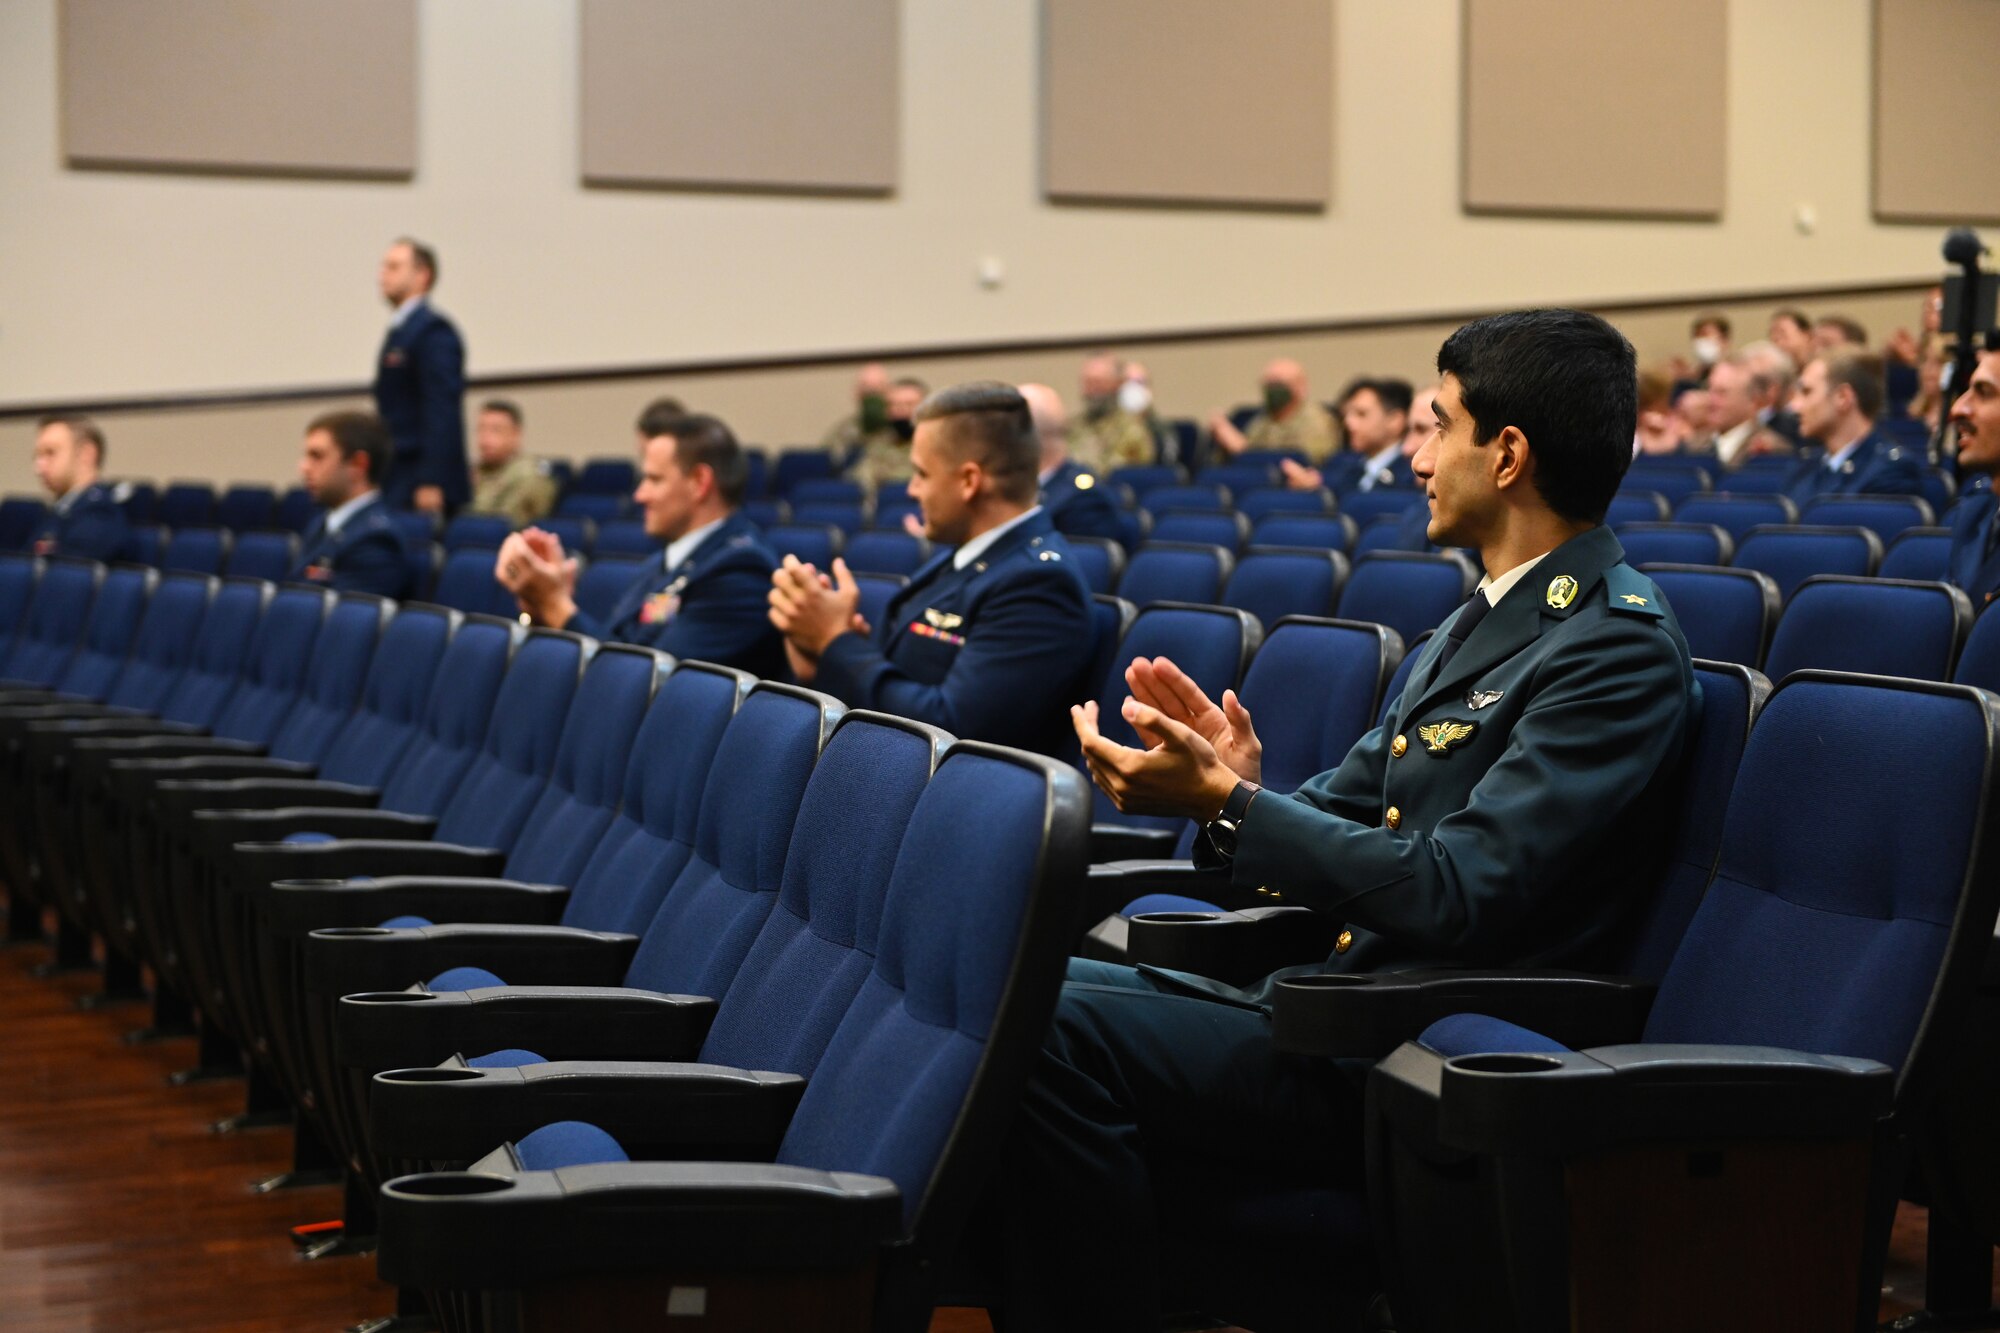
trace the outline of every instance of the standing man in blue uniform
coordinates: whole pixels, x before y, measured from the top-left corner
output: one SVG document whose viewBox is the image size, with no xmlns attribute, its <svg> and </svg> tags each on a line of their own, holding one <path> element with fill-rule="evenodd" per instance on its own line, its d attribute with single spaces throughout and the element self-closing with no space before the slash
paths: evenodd
<svg viewBox="0 0 2000 1333">
<path fill-rule="evenodd" d="M 1785 493 L 1800 507 L 1823 495 L 1868 494 L 1921 494 L 1924 464 L 1915 453 L 1891 443 L 1874 428 L 1883 405 L 1882 360 L 1865 352 L 1838 349 L 1817 357 L 1802 371 L 1791 402 L 1803 436 L 1824 446 L 1824 457 L 1802 461 L 1789 476 Z"/>
<path fill-rule="evenodd" d="M 465 381 L 463 341 L 452 322 L 430 305 L 429 295 L 438 277 L 438 258 L 433 250 L 405 237 L 390 245 L 379 271 L 379 287 L 394 313 L 378 359 L 372 394 L 393 442 L 395 457 L 381 481 L 388 504 L 445 517 L 463 507 L 471 493 L 463 403 Z"/>
<path fill-rule="evenodd" d="M 39 555 L 62 554 L 108 562 L 129 557 L 130 529 L 122 507 L 99 477 L 105 451 L 105 436 L 91 419 L 78 415 L 51 415 L 40 420 L 34 454 L 36 476 L 52 496 L 51 506 L 34 535 L 31 549 Z"/>
<path fill-rule="evenodd" d="M 1122 534 L 1117 509 L 1098 477 L 1069 456 L 1069 419 L 1060 395 L 1048 386 L 1029 382 L 1018 387 L 1028 405 L 1040 446 L 1038 482 L 1040 501 L 1056 531 L 1067 536 L 1087 536 L 1119 540 Z"/>
<path fill-rule="evenodd" d="M 777 561 L 755 526 L 739 512 L 749 472 L 748 459 L 729 427 L 713 416 L 693 415 L 653 423 L 659 432 L 647 441 L 635 499 L 642 508 L 647 535 L 665 545 L 663 556 L 648 560 L 604 621 L 579 608 L 574 599 L 577 564 L 554 534 L 535 527 L 508 536 L 497 555 L 496 577 L 533 621 L 613 641 L 646 645 L 676 656 L 743 668 L 764 677 L 784 675 L 784 657 L 778 636 L 767 621 L 764 602 Z"/>
<path fill-rule="evenodd" d="M 1965 390 L 1951 406 L 1951 419 L 1956 431 L 1958 470 L 1965 483 L 1979 476 L 2000 477 L 2000 331 L 1990 332 Z M 1967 593 L 1977 611 L 1983 612 L 2000 597 L 2000 516 L 2000 501 L 1991 489 L 1964 497 L 1952 515 L 1950 562 L 1950 580 Z"/>
<path fill-rule="evenodd" d="M 375 415 L 351 411 L 325 414 L 308 424 L 299 468 L 302 485 L 322 508 L 305 533 L 298 561 L 287 578 L 352 591 L 396 597 L 404 596 L 409 573 L 403 546 L 375 480 L 391 451 L 387 432 Z"/>
<path fill-rule="evenodd" d="M 880 624 L 866 627 L 856 612 L 860 591 L 843 560 L 835 559 L 830 578 L 789 555 L 774 576 L 769 594 L 770 620 L 785 636 L 786 653 L 798 679 L 855 706 L 886 711 L 937 725 L 959 736 L 1058 754 L 1068 745 L 1067 706 L 1087 693 L 1093 638 L 1089 594 L 1066 545 L 1038 499 L 1039 446 L 1025 399 L 1010 385 L 975 381 L 935 393 L 916 411 L 909 493 L 921 506 L 926 537 L 946 549 L 924 565 L 889 603 Z"/>
<path fill-rule="evenodd" d="M 1186 816 L 1205 826 L 1198 856 L 1231 869 L 1234 884 L 1337 917 L 1344 926 L 1330 960 L 1301 970 L 1347 972 L 1423 966 L 1588 966 L 1605 961 L 1666 863 L 1694 686 L 1687 647 L 1656 586 L 1628 566 L 1602 517 L 1629 463 L 1636 415 L 1633 349 L 1614 328 L 1581 311 L 1543 310 L 1496 316 L 1461 327 L 1439 350 L 1438 428 L 1413 461 L 1429 502 L 1433 543 L 1478 548 L 1489 577 L 1425 648 L 1386 724 L 1361 739 L 1340 766 L 1290 794 L 1261 791 L 1257 730 L 1233 692 L 1213 703 L 1165 659 L 1132 664 L 1123 714 L 1152 748 L 1123 748 L 1099 734 L 1094 704 L 1075 709 L 1076 728 L 1094 779 L 1123 810 Z M 1188 974 L 1075 960 L 996 1181 L 1006 1245 L 1005 1329 L 1156 1330 L 1162 1306 L 1161 1236 L 1181 1215 L 1161 1200 L 1358 1187 L 1362 1154 L 1362 1067 L 1276 1054 L 1265 999 L 1274 978 L 1242 990 Z M 1358 1294 L 1322 1290 L 1325 1275 L 1277 1260 L 1244 1283 L 1294 1291 L 1330 1317 Z"/>
</svg>

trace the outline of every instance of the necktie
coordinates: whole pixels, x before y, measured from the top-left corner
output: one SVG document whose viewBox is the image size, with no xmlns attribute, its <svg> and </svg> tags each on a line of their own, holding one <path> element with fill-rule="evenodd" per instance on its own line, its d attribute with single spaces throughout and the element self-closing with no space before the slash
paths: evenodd
<svg viewBox="0 0 2000 1333">
<path fill-rule="evenodd" d="M 1438 658 L 1433 678 L 1441 674 L 1476 627 L 1492 608 L 1483 591 L 1475 591 L 1455 619 L 1446 636 L 1446 640 Z"/>
</svg>

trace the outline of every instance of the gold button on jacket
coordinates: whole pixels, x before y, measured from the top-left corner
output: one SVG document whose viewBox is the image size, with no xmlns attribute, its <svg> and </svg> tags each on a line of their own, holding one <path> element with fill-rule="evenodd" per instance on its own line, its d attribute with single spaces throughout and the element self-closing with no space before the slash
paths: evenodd
<svg viewBox="0 0 2000 1333">
<path fill-rule="evenodd" d="M 1385 822 L 1388 828 L 1394 830 L 1399 828 L 1402 821 L 1402 817 L 1399 808 L 1392 806 L 1386 811 Z"/>
<path fill-rule="evenodd" d="M 1392 757 L 1400 758 L 1407 752 L 1407 740 L 1405 736 L 1399 734 L 1393 740 L 1391 746 Z"/>
<path fill-rule="evenodd" d="M 1336 954 L 1343 954 L 1348 951 L 1353 942 L 1353 935 L 1351 930 L 1343 930 L 1337 938 L 1334 946 Z"/>
</svg>

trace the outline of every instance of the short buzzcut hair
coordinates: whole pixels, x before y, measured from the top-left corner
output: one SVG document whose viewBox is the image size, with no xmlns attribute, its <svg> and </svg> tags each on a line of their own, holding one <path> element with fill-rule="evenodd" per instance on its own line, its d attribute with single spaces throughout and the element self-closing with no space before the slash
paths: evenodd
<svg viewBox="0 0 2000 1333">
<path fill-rule="evenodd" d="M 995 381 L 975 381 L 942 389 L 926 398 L 913 415 L 915 423 L 938 422 L 943 442 L 958 455 L 978 463 L 994 480 L 997 493 L 1010 502 L 1029 503 L 1037 492 L 1041 450 L 1027 401 L 1014 386 Z"/>
<path fill-rule="evenodd" d="M 106 439 L 102 430 L 92 418 L 79 413 L 53 413 L 42 417 L 37 424 L 38 431 L 53 425 L 61 425 L 69 431 L 73 440 L 90 444 L 95 451 L 98 466 L 102 467 L 106 453 Z"/>
<path fill-rule="evenodd" d="M 666 425 L 689 415 L 688 410 L 680 399 L 670 396 L 663 396 L 653 400 L 642 410 L 635 423 L 636 430 L 643 438 L 650 439 L 667 432 Z"/>
<path fill-rule="evenodd" d="M 749 472 L 748 458 L 732 430 L 716 416 L 703 414 L 684 414 L 660 421 L 658 429 L 649 433 L 648 439 L 665 437 L 673 440 L 676 462 L 685 473 L 699 466 L 708 466 L 714 475 L 718 493 L 732 511 L 741 505 L 747 487 Z"/>
<path fill-rule="evenodd" d="M 1462 405 L 1473 421 L 1475 444 L 1486 445 L 1511 425 L 1528 438 L 1536 463 L 1532 481 L 1545 504 L 1571 521 L 1601 523 L 1631 460 L 1636 429 L 1638 373 L 1633 345 L 1615 328 L 1596 315 L 1569 309 L 1536 309 L 1492 316 L 1463 325 L 1444 341 L 1437 356 L 1437 370 L 1458 380 Z"/>
<path fill-rule="evenodd" d="M 1837 350 L 1819 358 L 1825 367 L 1827 392 L 1831 395 L 1841 384 L 1849 387 L 1855 399 L 1857 411 L 1871 421 L 1880 415 L 1884 402 L 1884 364 L 1881 356 L 1862 351 Z"/>
<path fill-rule="evenodd" d="M 478 410 L 482 413 L 497 413 L 508 417 L 517 428 L 521 427 L 524 419 L 522 411 L 517 403 L 509 399 L 493 398 L 483 402 Z"/>
<path fill-rule="evenodd" d="M 410 249 L 415 264 L 427 273 L 430 287 L 435 289 L 440 275 L 439 260 L 435 248 L 407 236 L 398 238 L 396 243 L 406 246 Z"/>
<path fill-rule="evenodd" d="M 306 435 L 324 431 L 333 440 L 344 461 L 360 454 L 367 458 L 367 475 L 371 484 L 380 486 L 392 455 L 388 432 L 380 417 L 373 413 L 349 410 L 325 413 L 313 419 L 307 426 Z"/>
</svg>

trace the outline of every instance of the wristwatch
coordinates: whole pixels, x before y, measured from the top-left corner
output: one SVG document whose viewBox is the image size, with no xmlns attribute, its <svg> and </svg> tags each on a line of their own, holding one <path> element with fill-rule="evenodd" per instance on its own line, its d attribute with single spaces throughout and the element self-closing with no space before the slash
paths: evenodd
<svg viewBox="0 0 2000 1333">
<path fill-rule="evenodd" d="M 1205 825 L 1204 829 L 1214 850 L 1223 857 L 1233 857 L 1236 849 L 1238 831 L 1255 795 L 1263 789 L 1258 784 L 1242 779 L 1235 787 L 1225 801 L 1219 814 Z"/>
</svg>

